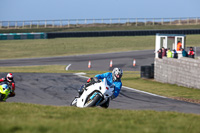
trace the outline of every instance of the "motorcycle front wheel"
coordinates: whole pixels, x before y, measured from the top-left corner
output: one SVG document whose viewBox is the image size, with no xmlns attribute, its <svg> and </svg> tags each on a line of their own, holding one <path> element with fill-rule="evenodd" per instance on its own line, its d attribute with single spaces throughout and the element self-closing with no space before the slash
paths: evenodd
<svg viewBox="0 0 200 133">
<path fill-rule="evenodd" d="M 5 101 L 3 100 L 5 96 L 5 95 L 0 93 L 0 101 Z"/>
<path fill-rule="evenodd" d="M 84 106 L 85 107 L 92 107 L 96 106 L 97 102 L 98 104 L 101 99 L 101 96 L 98 94 L 96 94 L 92 99 L 88 99 Z"/>
<path fill-rule="evenodd" d="M 76 106 L 77 100 L 77 98 L 76 98 L 71 102 L 70 106 Z"/>
</svg>

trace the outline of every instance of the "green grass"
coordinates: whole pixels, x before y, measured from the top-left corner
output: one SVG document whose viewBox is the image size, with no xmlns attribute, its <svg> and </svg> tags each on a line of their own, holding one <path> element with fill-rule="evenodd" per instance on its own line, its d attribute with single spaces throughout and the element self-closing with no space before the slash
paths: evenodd
<svg viewBox="0 0 200 133">
<path fill-rule="evenodd" d="M 185 98 L 184 100 L 191 102 L 192 99 L 193 101 L 192 102 L 199 102 L 200 104 L 200 89 L 196 89 L 190 88 L 174 85 L 157 82 L 153 80 L 141 79 L 138 71 L 125 71 L 123 75 L 122 82 L 124 86 L 127 86 L 136 89 L 152 93 L 168 97 L 173 98 Z M 0 72 L 11 72 L 15 73 L 19 72 L 26 73 L 24 72 L 33 73 L 71 73 L 84 72 L 88 74 L 85 76 L 92 77 L 97 74 L 105 73 L 107 71 L 86 71 L 78 70 L 80 71 L 75 71 L 69 70 L 71 71 L 66 71 L 65 68 L 67 66 L 61 65 L 52 65 L 48 66 L 34 66 L 14 67 L 0 67 Z"/>
<path fill-rule="evenodd" d="M 200 27 L 200 25 L 167 25 L 157 25 L 153 26 L 149 25 L 145 26 L 137 26 L 129 25 L 131 26 L 123 25 L 115 25 L 99 26 L 95 25 L 97 26 L 89 27 L 79 27 L 61 28 L 38 28 L 28 29 L 30 28 L 24 29 L 0 29 L 0 33 L 20 33 L 37 32 L 69 32 L 86 31 L 122 31 L 139 30 L 146 30 L 163 29 L 199 29 Z"/>
<path fill-rule="evenodd" d="M 42 133 L 46 132 L 51 133 L 61 133 L 65 132 L 72 133 L 79 133 L 77 132 L 86 133 L 109 133 L 113 132 L 120 133 L 180 133 L 195 133 L 199 132 L 200 119 L 200 115 L 192 114 L 188 114 L 173 112 L 167 112 L 145 111 L 138 111 L 110 109 L 94 108 L 86 108 L 82 109 L 73 107 L 65 107 L 47 106 L 30 104 L 20 103 L 0 103 L 2 108 L 0 108 L 1 115 L 0 128 L 0 133 Z"/>
<path fill-rule="evenodd" d="M 155 45 L 155 36 L 133 36 L 131 37 L 105 37 L 91 38 L 93 37 L 87 38 L 60 38 L 54 39 L 32 40 L 5 40 L 0 41 L 0 48 L 1 46 L 0 52 L 1 54 L 0 59 L 22 58 L 44 57 L 55 56 L 80 55 L 78 54 L 92 54 L 99 53 L 118 52 L 124 51 L 139 50 L 143 50 L 154 49 Z M 199 42 L 200 35 L 188 35 L 186 41 L 187 46 L 200 46 L 200 40 Z"/>
<path fill-rule="evenodd" d="M 90 54 L 99 53 L 127 51 L 133 50 L 152 49 L 154 48 L 154 43 L 155 37 L 151 36 L 147 36 L 149 37 L 114 37 L 84 38 L 60 38 L 54 39 L 32 40 L 16 40 L 0 41 L 0 45 L 1 59 L 10 58 L 21 58 L 38 57 L 59 56 L 73 55 L 82 54 Z"/>
</svg>

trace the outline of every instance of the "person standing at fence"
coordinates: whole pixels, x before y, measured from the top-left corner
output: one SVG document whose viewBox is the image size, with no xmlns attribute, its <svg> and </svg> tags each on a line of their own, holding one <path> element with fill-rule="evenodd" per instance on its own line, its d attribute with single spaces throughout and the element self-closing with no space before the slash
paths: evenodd
<svg viewBox="0 0 200 133">
<path fill-rule="evenodd" d="M 167 56 L 168 58 L 172 58 L 173 56 L 172 57 L 172 53 L 169 47 L 167 51 Z"/>
<path fill-rule="evenodd" d="M 188 55 L 186 51 L 182 48 L 181 49 L 183 58 L 184 57 L 188 57 Z"/>
<path fill-rule="evenodd" d="M 177 51 L 181 51 L 182 45 L 183 44 L 179 41 L 178 40 L 177 47 Z"/>
<path fill-rule="evenodd" d="M 158 52 L 158 58 L 162 59 L 162 49 L 160 49 L 156 52 Z"/>
<path fill-rule="evenodd" d="M 167 51 L 163 46 L 162 48 L 162 57 L 166 56 L 166 51 Z"/>
<path fill-rule="evenodd" d="M 178 54 L 176 50 L 174 48 L 173 53 L 174 51 L 173 58 L 177 58 L 176 59 L 178 58 Z"/>
<path fill-rule="evenodd" d="M 190 47 L 190 51 L 188 53 L 188 57 L 193 58 L 194 58 L 195 54 L 195 50 L 194 52 L 193 47 Z"/>
</svg>

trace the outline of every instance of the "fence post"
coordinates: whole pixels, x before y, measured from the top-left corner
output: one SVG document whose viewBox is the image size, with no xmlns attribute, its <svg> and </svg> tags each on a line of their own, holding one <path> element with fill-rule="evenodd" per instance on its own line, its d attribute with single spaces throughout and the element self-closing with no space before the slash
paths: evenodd
<svg viewBox="0 0 200 133">
<path fill-rule="evenodd" d="M 45 20 L 45 29 L 47 26 L 47 20 Z"/>
<path fill-rule="evenodd" d="M 60 20 L 60 27 L 62 27 L 62 20 Z"/>
<path fill-rule="evenodd" d="M 187 25 L 189 25 L 189 18 L 187 18 Z"/>
<path fill-rule="evenodd" d="M 93 19 L 93 24 L 95 24 L 95 19 Z"/>
<path fill-rule="evenodd" d="M 10 22 L 8 20 L 8 24 L 7 28 L 9 29 Z"/>
<path fill-rule="evenodd" d="M 2 21 L 0 21 L 0 30 L 2 27 Z"/>
<path fill-rule="evenodd" d="M 139 25 L 137 24 L 138 22 L 136 21 L 138 21 L 136 17 L 135 22 L 136 20 L 135 26 Z"/>
<path fill-rule="evenodd" d="M 155 18 L 153 18 L 153 27 L 155 24 Z"/>
<path fill-rule="evenodd" d="M 112 23 L 112 19 L 110 17 L 110 26 Z"/>
<path fill-rule="evenodd" d="M 179 26 L 181 23 L 181 19 L 179 17 Z"/>
<path fill-rule="evenodd" d="M 15 30 L 17 27 L 17 21 L 15 21 Z"/>
<path fill-rule="evenodd" d="M 130 21 L 128 17 L 127 19 L 127 26 L 129 26 L 129 21 Z"/>
<path fill-rule="evenodd" d="M 85 24 L 87 24 L 87 19 L 85 19 Z"/>
<path fill-rule="evenodd" d="M 68 29 L 70 26 L 70 20 L 68 18 Z"/>
<path fill-rule="evenodd" d="M 22 27 L 24 28 L 24 20 L 23 23 Z"/>
<path fill-rule="evenodd" d="M 52 22 L 52 26 L 54 29 L 54 19 Z"/>
<path fill-rule="evenodd" d="M 120 23 L 120 17 L 118 20 L 118 23 Z"/>
<path fill-rule="evenodd" d="M 40 21 L 38 21 L 37 26 L 38 29 L 39 27 L 39 25 Z"/>
<path fill-rule="evenodd" d="M 32 28 L 32 20 L 30 23 L 30 28 Z"/>
<path fill-rule="evenodd" d="M 164 25 L 164 22 L 162 21 L 164 21 L 162 17 L 161 21 L 161 25 Z"/>
<path fill-rule="evenodd" d="M 198 23 L 198 17 L 196 17 L 196 26 Z"/>
<path fill-rule="evenodd" d="M 78 24 L 78 19 L 76 19 L 76 27 Z"/>
<path fill-rule="evenodd" d="M 145 27 L 147 25 L 147 21 L 145 17 L 144 21 L 145 19 Z"/>
<path fill-rule="evenodd" d="M 172 23 L 172 21 L 170 17 L 170 26 Z"/>
</svg>

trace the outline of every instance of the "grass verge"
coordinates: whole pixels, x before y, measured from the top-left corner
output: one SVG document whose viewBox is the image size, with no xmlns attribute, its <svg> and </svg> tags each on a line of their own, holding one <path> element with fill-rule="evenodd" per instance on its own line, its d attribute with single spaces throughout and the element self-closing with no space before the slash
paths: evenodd
<svg viewBox="0 0 200 133">
<path fill-rule="evenodd" d="M 118 52 L 136 50 L 145 50 L 154 49 L 155 47 L 155 36 L 134 36 L 130 37 L 98 37 L 94 38 L 90 37 L 86 38 L 60 38 L 52 39 L 20 40 L 1 40 L 0 43 L 0 48 L 1 46 L 0 52 L 1 54 L 0 59 L 22 58 L 44 57 L 55 56 L 64 56 L 71 55 L 90 54 L 101 53 Z M 200 46 L 200 40 L 199 42 L 200 35 L 188 35 L 186 41 L 187 46 Z"/>
<path fill-rule="evenodd" d="M 66 132 L 75 133 L 79 132 L 84 133 L 102 133 L 104 132 L 109 133 L 113 132 L 120 133 L 124 132 L 125 133 L 163 133 L 195 133 L 199 132 L 200 119 L 200 115 L 192 114 L 188 114 L 173 112 L 140 111 L 121 110 L 113 109 L 91 108 L 86 108 L 82 109 L 73 107 L 60 107 L 39 105 L 20 103 L 0 103 L 2 108 L 0 108 L 1 115 L 0 128 L 0 133 L 42 133 L 46 132 L 51 133 L 61 133 Z"/>
<path fill-rule="evenodd" d="M 200 103 L 200 90 L 198 89 L 189 88 L 175 85 L 168 84 L 157 82 L 153 80 L 141 79 L 140 76 L 139 72 L 135 71 L 125 71 L 122 79 L 123 86 L 127 86 L 132 88 L 148 92 L 164 96 L 177 99 L 191 102 Z M 0 67 L 0 72 L 12 72 L 14 73 L 19 72 L 42 73 L 71 73 L 84 72 L 88 74 L 85 76 L 92 77 L 97 74 L 100 74 L 105 72 L 107 71 L 81 71 L 83 70 L 78 71 L 74 71 L 70 70 L 71 71 L 65 71 L 65 67 L 67 66 L 61 65 L 53 65 L 49 66 L 35 66 L 15 67 Z"/>
</svg>

